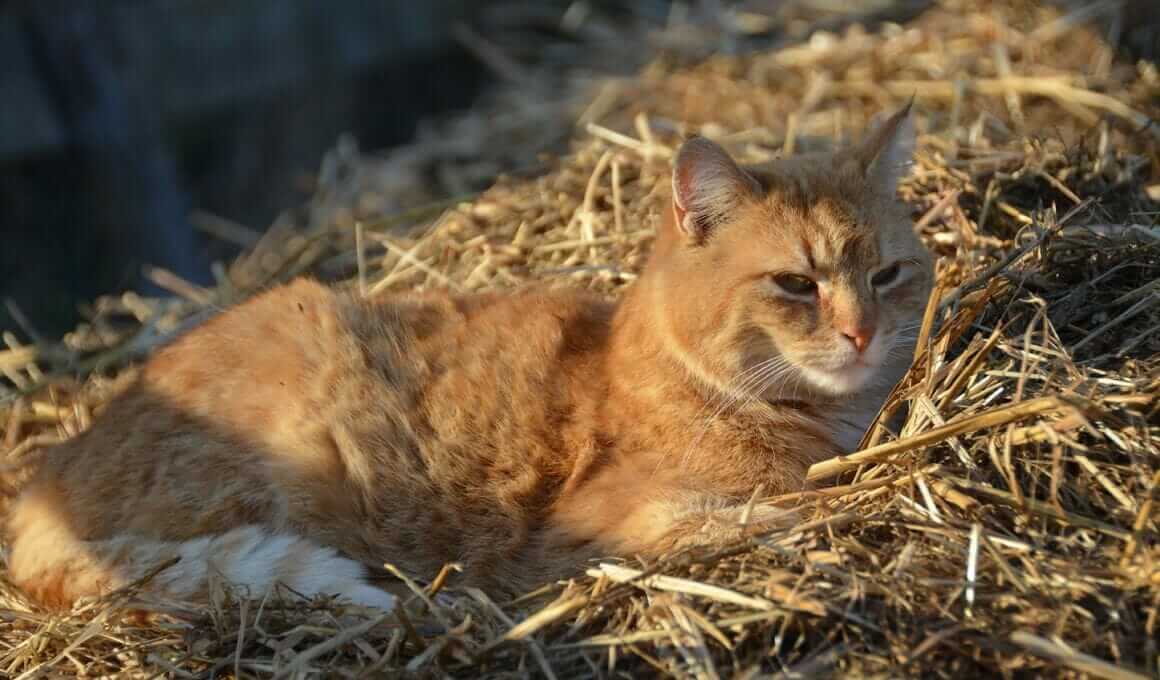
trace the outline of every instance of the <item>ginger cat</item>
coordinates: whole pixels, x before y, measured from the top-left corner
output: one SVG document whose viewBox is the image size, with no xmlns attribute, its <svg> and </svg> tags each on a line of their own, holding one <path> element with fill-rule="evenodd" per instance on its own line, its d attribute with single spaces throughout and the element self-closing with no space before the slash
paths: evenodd
<svg viewBox="0 0 1160 680">
<path fill-rule="evenodd" d="M 187 600 L 206 599 L 211 580 L 220 576 L 259 597 L 278 581 L 305 595 L 336 594 L 363 605 L 390 608 L 395 598 L 366 579 L 386 561 L 427 579 L 449 561 L 463 564 L 461 582 L 506 595 L 575 573 L 586 559 L 614 555 L 654 557 L 676 547 L 737 537 L 744 506 L 759 485 L 767 494 L 799 490 L 810 463 L 850 451 L 907 365 L 932 278 L 930 262 L 894 189 L 912 151 L 914 133 L 907 106 L 854 148 L 741 169 L 720 146 L 700 137 L 686 141 L 674 162 L 672 208 L 661 227 L 648 266 L 616 305 L 578 291 L 537 288 L 460 297 L 428 292 L 366 299 L 301 279 L 230 309 L 157 352 L 128 391 L 113 401 L 90 430 L 49 451 L 7 520 L 9 577 L 35 600 L 56 607 L 127 584 L 175 555 L 182 558 L 148 585 L 153 594 Z"/>
</svg>

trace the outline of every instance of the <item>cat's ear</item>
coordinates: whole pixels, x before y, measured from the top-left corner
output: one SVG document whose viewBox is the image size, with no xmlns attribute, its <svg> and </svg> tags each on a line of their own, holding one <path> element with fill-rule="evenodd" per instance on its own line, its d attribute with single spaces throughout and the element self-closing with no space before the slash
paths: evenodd
<svg viewBox="0 0 1160 680">
<path fill-rule="evenodd" d="M 855 152 L 868 182 L 877 193 L 890 196 L 895 194 L 899 180 L 907 173 L 912 162 L 916 139 L 915 128 L 911 112 L 912 100 L 876 127 L 859 146 Z"/>
<path fill-rule="evenodd" d="M 672 178 L 672 207 L 677 227 L 684 237 L 697 244 L 702 243 L 721 222 L 725 221 L 746 197 L 758 192 L 760 188 L 755 179 L 741 168 L 721 146 L 705 138 L 696 136 L 684 142 L 676 156 Z"/>
</svg>

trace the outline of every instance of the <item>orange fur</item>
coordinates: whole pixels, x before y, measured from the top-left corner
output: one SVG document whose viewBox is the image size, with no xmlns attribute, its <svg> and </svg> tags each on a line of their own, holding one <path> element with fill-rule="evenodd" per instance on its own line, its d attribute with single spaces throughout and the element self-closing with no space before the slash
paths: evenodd
<svg viewBox="0 0 1160 680">
<path fill-rule="evenodd" d="M 367 572 L 387 561 L 428 579 L 449 560 L 463 563 L 463 582 L 504 594 L 572 573 L 586 559 L 615 554 L 655 556 L 679 546 L 737 537 L 742 507 L 759 484 L 768 494 L 800 489 L 810 463 L 848 450 L 903 370 L 931 278 L 929 260 L 892 193 L 897 170 L 883 165 L 905 141 L 907 113 L 899 113 L 862 147 L 741 170 L 719 148 L 703 140 L 689 142 L 677 160 L 674 202 L 644 273 L 615 306 L 577 291 L 533 287 L 510 293 L 461 297 L 420 293 L 365 300 L 303 279 L 255 297 L 181 337 L 150 359 L 135 385 L 112 402 L 93 428 L 49 452 L 7 518 L 11 578 L 45 605 L 58 606 L 123 585 L 170 556 L 183 559 L 152 584 L 160 595 L 201 599 L 214 572 L 258 590 L 280 581 L 309 593 L 337 593 L 368 604 L 390 606 L 390 599 L 364 583 Z M 783 276 L 807 277 L 816 287 L 812 296 L 786 293 Z M 889 288 L 872 283 L 872 277 L 899 260 L 905 270 Z"/>
</svg>

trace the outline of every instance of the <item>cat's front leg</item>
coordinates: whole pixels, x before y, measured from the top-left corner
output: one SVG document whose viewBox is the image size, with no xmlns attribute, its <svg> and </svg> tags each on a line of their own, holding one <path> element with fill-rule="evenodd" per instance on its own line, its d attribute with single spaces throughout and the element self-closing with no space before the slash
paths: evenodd
<svg viewBox="0 0 1160 680">
<path fill-rule="evenodd" d="M 686 514 L 675 516 L 667 530 L 659 538 L 648 552 L 656 556 L 695 546 L 709 546 L 718 547 L 736 543 L 751 537 L 764 535 L 779 530 L 791 528 L 803 519 L 798 511 L 765 504 L 735 504 L 712 509 L 695 508 Z"/>
</svg>

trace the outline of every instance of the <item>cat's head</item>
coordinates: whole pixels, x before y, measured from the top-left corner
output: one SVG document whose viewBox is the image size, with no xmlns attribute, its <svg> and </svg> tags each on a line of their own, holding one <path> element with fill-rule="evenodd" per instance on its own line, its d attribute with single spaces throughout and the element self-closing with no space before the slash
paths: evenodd
<svg viewBox="0 0 1160 680">
<path fill-rule="evenodd" d="M 896 198 L 896 185 L 911 161 L 915 134 L 908 105 L 885 121 L 856 146 L 831 153 L 790 158 L 743 169 L 719 145 L 698 136 L 685 142 L 675 159 L 671 212 L 661 229 L 650 266 L 660 313 L 672 344 L 692 370 L 714 382 L 747 392 L 762 391 L 789 399 L 806 394 L 843 395 L 899 378 L 913 344 L 932 281 L 931 258 L 913 231 L 909 210 Z"/>
</svg>

